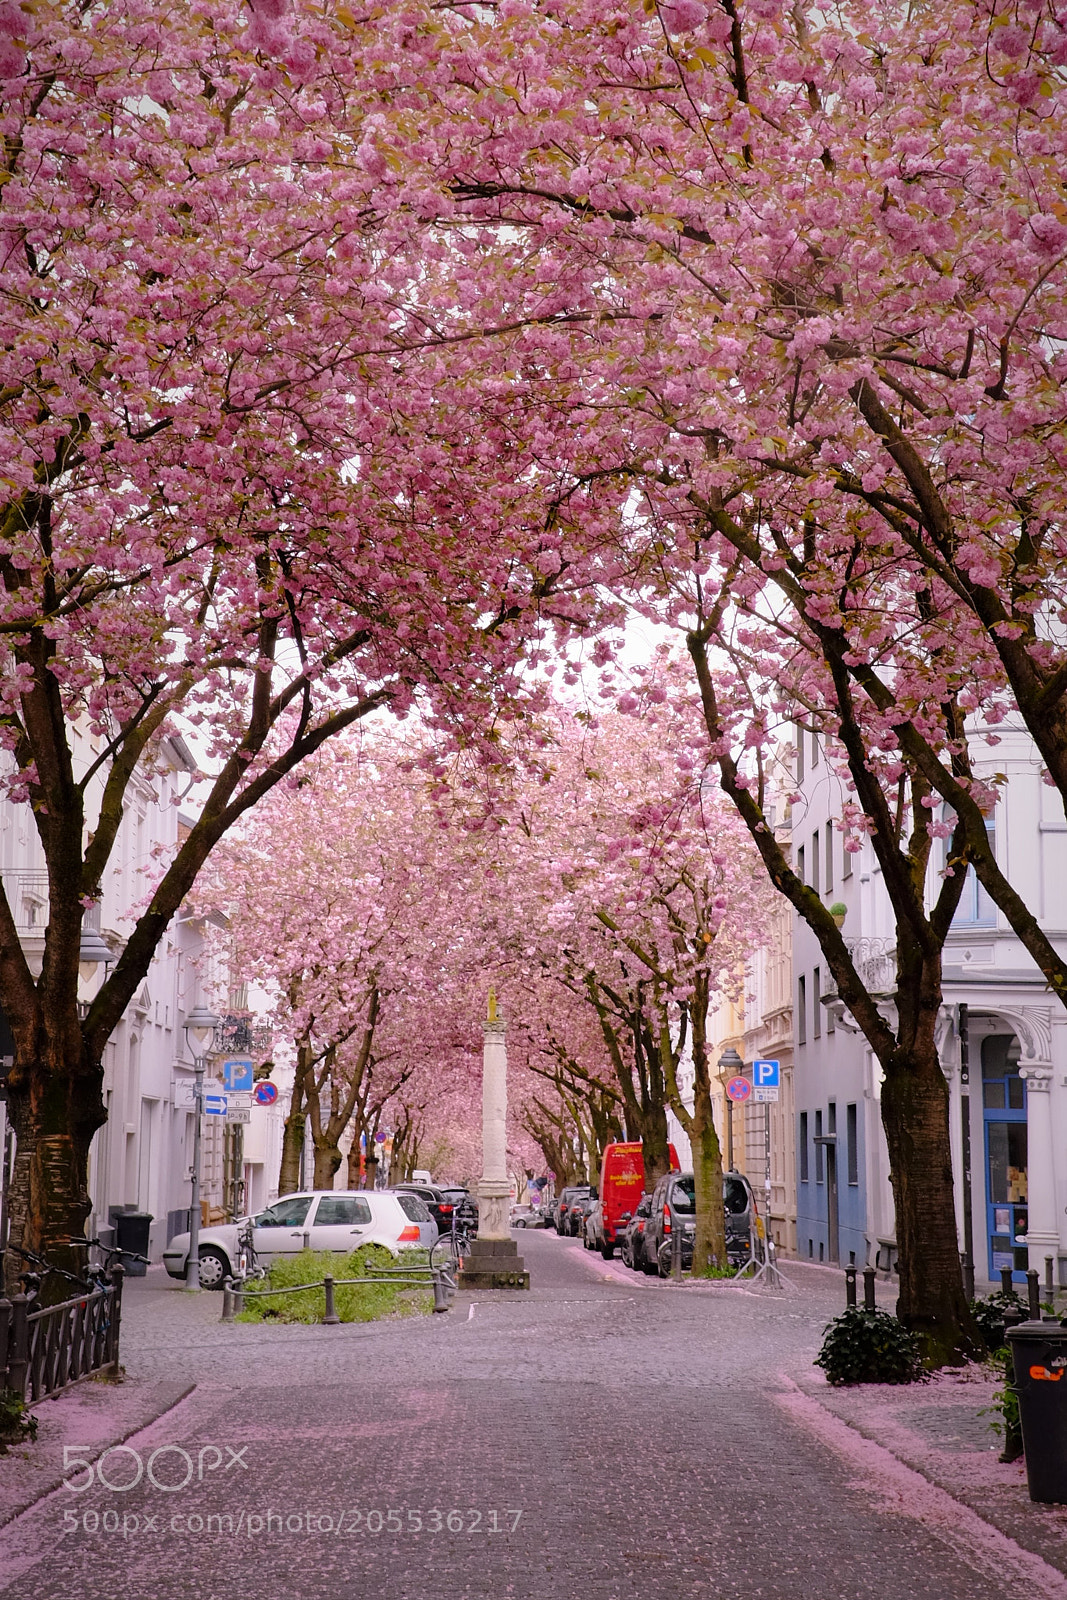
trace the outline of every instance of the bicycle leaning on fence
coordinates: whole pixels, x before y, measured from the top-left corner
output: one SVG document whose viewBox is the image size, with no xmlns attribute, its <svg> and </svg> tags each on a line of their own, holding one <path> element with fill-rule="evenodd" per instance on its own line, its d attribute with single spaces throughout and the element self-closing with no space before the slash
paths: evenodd
<svg viewBox="0 0 1067 1600">
<path fill-rule="evenodd" d="M 453 1276 L 462 1266 L 464 1259 L 470 1252 L 473 1237 L 466 1222 L 454 1220 L 450 1231 L 441 1235 L 430 1249 L 430 1268 L 444 1268 L 450 1271 Z"/>
</svg>

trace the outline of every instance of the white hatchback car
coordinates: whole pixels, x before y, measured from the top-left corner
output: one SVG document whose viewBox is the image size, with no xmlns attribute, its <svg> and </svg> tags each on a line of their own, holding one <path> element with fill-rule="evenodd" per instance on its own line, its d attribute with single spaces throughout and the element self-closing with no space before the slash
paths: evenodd
<svg viewBox="0 0 1067 1600">
<path fill-rule="evenodd" d="M 306 1246 L 317 1251 L 335 1251 L 347 1254 L 365 1244 L 381 1245 L 397 1256 L 403 1248 L 429 1249 L 437 1239 L 438 1229 L 423 1201 L 413 1194 L 373 1190 L 365 1191 L 313 1191 L 284 1196 L 253 1218 L 253 1243 L 257 1264 L 269 1267 L 275 1258 L 297 1253 Z M 235 1222 L 201 1229 L 199 1239 L 200 1284 L 206 1289 L 221 1289 L 224 1278 L 237 1268 L 240 1250 L 239 1236 L 249 1219 L 243 1217 Z M 163 1251 L 163 1262 L 170 1277 L 184 1279 L 189 1251 L 189 1232 L 176 1235 Z"/>
</svg>

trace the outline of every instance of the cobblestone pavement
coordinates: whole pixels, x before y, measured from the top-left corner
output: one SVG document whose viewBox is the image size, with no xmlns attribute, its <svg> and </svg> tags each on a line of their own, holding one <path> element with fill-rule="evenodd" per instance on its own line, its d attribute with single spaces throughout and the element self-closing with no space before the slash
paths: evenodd
<svg viewBox="0 0 1067 1600">
<path fill-rule="evenodd" d="M 787 1296 L 644 1281 L 552 1235 L 530 1233 L 520 1243 L 535 1283 L 531 1292 L 461 1297 L 447 1316 L 330 1328 L 221 1326 L 219 1296 L 190 1297 L 155 1273 L 130 1291 L 124 1317 L 124 1361 L 137 1384 L 196 1382 L 194 1391 L 101 1462 L 111 1486 L 61 1487 L 0 1532 L 0 1592 L 38 1599 L 327 1600 L 687 1600 L 697 1596 L 720 1600 L 999 1600 L 1025 1589 L 1043 1600 L 1067 1599 L 1067 1581 L 821 1407 L 805 1389 L 823 1325 L 841 1306 L 839 1278 L 794 1268 L 800 1292 Z"/>
</svg>

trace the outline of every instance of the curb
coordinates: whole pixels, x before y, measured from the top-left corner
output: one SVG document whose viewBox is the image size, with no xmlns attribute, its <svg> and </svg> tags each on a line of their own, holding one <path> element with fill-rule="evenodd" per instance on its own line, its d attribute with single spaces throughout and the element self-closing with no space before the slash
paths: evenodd
<svg viewBox="0 0 1067 1600">
<path fill-rule="evenodd" d="M 88 1460 L 97 1461 L 107 1450 L 124 1443 L 174 1409 L 196 1389 L 196 1382 L 156 1383 L 143 1398 L 144 1403 L 111 1430 L 84 1446 Z M 16 1490 L 14 1502 L 0 1510 L 0 1529 L 6 1528 L 40 1503 L 64 1484 L 67 1469 L 58 1466 L 23 1491 Z M 65 1400 L 84 1398 L 86 1385 L 92 1380 L 86 1379 L 55 1396 L 38 1402 L 31 1410 L 40 1422 L 51 1424 L 62 1421 L 62 1413 L 57 1417 L 54 1411 L 71 1409 L 62 1405 Z M 0 1459 L 0 1488 L 9 1468 L 18 1464 L 19 1457 L 13 1452 Z M 36 1443 L 23 1447 L 26 1452 L 35 1452 L 47 1447 L 53 1440 L 44 1445 Z M 39 1465 L 31 1456 L 32 1466 Z"/>
</svg>

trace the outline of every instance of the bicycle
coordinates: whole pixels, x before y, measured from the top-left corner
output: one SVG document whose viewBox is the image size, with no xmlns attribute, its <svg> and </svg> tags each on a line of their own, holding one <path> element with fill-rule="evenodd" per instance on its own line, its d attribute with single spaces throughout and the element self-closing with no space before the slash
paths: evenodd
<svg viewBox="0 0 1067 1600">
<path fill-rule="evenodd" d="M 458 1224 L 454 1218 L 451 1230 L 447 1233 L 440 1235 L 430 1250 L 430 1268 L 445 1268 L 453 1274 L 462 1267 L 465 1257 L 470 1254 L 472 1237 L 467 1224 L 461 1220 Z"/>
<path fill-rule="evenodd" d="M 22 1291 L 31 1302 L 38 1299 L 42 1285 L 49 1276 L 59 1276 L 74 1285 L 78 1292 L 85 1293 L 90 1287 L 86 1280 L 50 1262 L 40 1254 L 15 1245 L 8 1245 L 10 1249 L 28 1263 L 27 1270 L 19 1274 L 18 1280 L 22 1287 Z"/>
<path fill-rule="evenodd" d="M 88 1260 L 86 1271 L 87 1286 L 93 1289 L 108 1289 L 111 1285 L 111 1273 L 117 1259 L 126 1256 L 133 1260 L 149 1265 L 149 1258 L 136 1253 L 124 1250 L 116 1245 L 108 1244 L 98 1238 L 87 1239 L 79 1236 L 68 1241 L 73 1247 L 99 1250 L 104 1259 L 100 1261 Z"/>
</svg>

